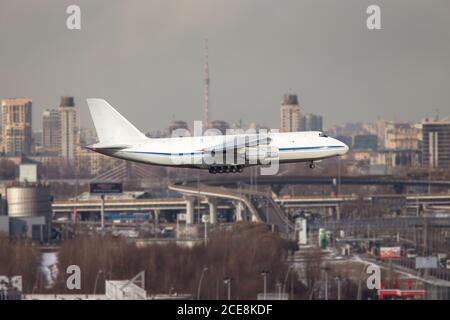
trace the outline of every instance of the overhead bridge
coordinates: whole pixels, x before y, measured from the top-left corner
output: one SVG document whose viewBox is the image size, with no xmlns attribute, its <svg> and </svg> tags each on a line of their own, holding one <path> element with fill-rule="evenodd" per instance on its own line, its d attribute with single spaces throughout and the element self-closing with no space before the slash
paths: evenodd
<svg viewBox="0 0 450 320">
<path fill-rule="evenodd" d="M 181 197 L 176 197 L 172 198 L 150 199 L 108 199 L 105 203 L 105 212 L 138 212 L 158 210 L 171 210 L 182 211 L 186 209 L 186 200 Z M 349 202 L 361 200 L 358 196 L 350 195 L 336 196 L 338 197 L 326 196 L 307 196 L 285 197 L 277 197 L 272 199 L 279 207 L 288 208 L 317 207 L 331 207 L 339 205 L 345 202 Z M 75 207 L 78 212 L 99 212 L 101 203 L 100 199 L 73 199 L 71 200 L 57 200 L 52 203 L 52 208 L 53 214 L 68 213 L 72 212 Z M 438 194 L 433 195 L 423 194 L 416 195 L 407 195 L 403 196 L 407 205 L 413 206 L 418 204 L 426 206 L 431 206 L 447 208 L 450 204 L 450 194 L 446 195 Z M 209 191 L 209 196 L 217 198 L 242 201 L 242 193 L 231 191 L 240 189 L 217 188 L 211 193 L 212 187 L 208 187 Z M 198 192 L 196 187 L 187 188 L 184 186 L 172 186 L 188 194 L 208 198 L 208 196 Z M 376 198 L 389 198 L 389 195 L 375 195 L 362 198 L 365 201 L 372 201 Z M 262 192 L 253 192 L 254 197 L 269 198 L 267 194 Z M 208 200 L 203 200 L 200 204 L 205 205 Z M 221 206 L 229 209 L 229 205 L 222 204 Z"/>
<path fill-rule="evenodd" d="M 268 175 L 261 175 L 256 178 L 258 185 L 270 185 L 275 192 L 278 193 L 284 185 L 292 185 L 296 184 L 309 185 L 332 185 L 337 178 L 340 185 L 377 185 L 392 186 L 397 193 L 402 193 L 407 186 L 435 187 L 448 188 L 450 189 L 450 180 L 422 180 L 379 175 L 373 176 L 363 175 L 365 176 L 342 176 L 338 178 L 335 176 L 290 176 Z M 233 175 L 231 176 L 224 176 L 219 179 L 211 177 L 201 179 L 200 182 L 211 186 L 219 185 L 224 186 L 238 185 L 244 183 L 246 179 L 239 175 Z M 183 182 L 187 184 L 193 183 L 197 183 L 197 180 L 188 180 Z"/>
</svg>

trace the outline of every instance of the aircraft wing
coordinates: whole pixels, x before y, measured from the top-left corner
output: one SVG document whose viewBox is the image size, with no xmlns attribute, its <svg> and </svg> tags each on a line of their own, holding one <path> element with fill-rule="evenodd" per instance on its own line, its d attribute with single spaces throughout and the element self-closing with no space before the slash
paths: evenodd
<svg viewBox="0 0 450 320">
<path fill-rule="evenodd" d="M 213 151 L 222 151 L 238 149 L 246 147 L 254 147 L 258 145 L 266 145 L 270 143 L 271 139 L 267 134 L 256 134 L 254 135 L 246 135 L 234 136 L 226 137 L 223 142 L 203 149 L 201 150 L 209 152 Z"/>
</svg>

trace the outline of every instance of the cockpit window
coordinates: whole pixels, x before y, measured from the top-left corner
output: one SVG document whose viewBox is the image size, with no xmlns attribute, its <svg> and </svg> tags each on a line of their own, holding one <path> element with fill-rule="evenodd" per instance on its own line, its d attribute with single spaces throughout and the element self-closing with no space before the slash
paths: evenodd
<svg viewBox="0 0 450 320">
<path fill-rule="evenodd" d="M 320 137 L 324 137 L 327 138 L 328 136 L 322 132 L 320 133 L 319 134 Z"/>
</svg>

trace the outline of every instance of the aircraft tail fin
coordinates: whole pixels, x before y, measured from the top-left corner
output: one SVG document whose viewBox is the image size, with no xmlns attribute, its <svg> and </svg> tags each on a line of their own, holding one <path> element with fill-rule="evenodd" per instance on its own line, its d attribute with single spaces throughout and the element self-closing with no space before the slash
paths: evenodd
<svg viewBox="0 0 450 320">
<path fill-rule="evenodd" d="M 109 103 L 102 99 L 87 99 L 89 109 L 96 131 L 100 143 L 106 145 L 116 145 L 131 144 L 148 138 L 111 106 Z"/>
</svg>

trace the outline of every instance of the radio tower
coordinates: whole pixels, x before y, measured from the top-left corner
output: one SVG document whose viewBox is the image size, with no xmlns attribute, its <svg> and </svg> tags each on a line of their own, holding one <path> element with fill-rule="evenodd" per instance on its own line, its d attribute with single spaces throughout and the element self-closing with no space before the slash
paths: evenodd
<svg viewBox="0 0 450 320">
<path fill-rule="evenodd" d="M 203 126 L 204 130 L 209 128 L 209 92 L 210 80 L 209 73 L 208 52 L 208 40 L 206 37 L 205 42 L 205 58 L 204 73 L 205 71 L 204 95 Z"/>
</svg>

